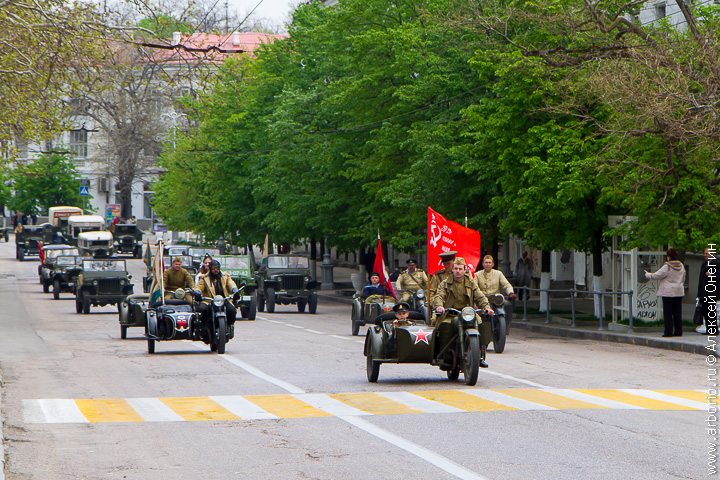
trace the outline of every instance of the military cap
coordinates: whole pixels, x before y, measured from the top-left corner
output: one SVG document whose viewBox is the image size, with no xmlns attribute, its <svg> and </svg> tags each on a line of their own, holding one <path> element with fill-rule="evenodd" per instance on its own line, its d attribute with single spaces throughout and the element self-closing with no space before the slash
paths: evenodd
<svg viewBox="0 0 720 480">
<path fill-rule="evenodd" d="M 464 258 L 462 257 L 456 257 L 454 260 L 453 264 L 456 265 L 461 265 L 465 266 L 466 264 L 466 262 Z"/>
<path fill-rule="evenodd" d="M 410 264 L 416 265 L 417 263 L 415 259 L 408 259 L 406 262 L 407 265 L 412 265 Z"/>
<path fill-rule="evenodd" d="M 410 307 L 408 303 L 406 302 L 400 302 L 393 306 L 393 310 L 397 313 L 410 311 Z"/>
<path fill-rule="evenodd" d="M 380 277 L 379 273 L 375 272 L 371 272 L 369 275 L 369 277 L 377 276 Z"/>
<path fill-rule="evenodd" d="M 457 251 L 447 251 L 439 254 L 440 258 L 444 262 L 452 261 L 455 257 L 457 255 Z"/>
</svg>

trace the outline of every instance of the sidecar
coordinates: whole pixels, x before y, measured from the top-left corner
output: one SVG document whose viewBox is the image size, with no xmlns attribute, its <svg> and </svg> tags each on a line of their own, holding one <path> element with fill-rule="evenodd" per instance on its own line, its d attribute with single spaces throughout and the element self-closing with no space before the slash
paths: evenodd
<svg viewBox="0 0 720 480">
<path fill-rule="evenodd" d="M 356 336 L 359 335 L 359 330 L 361 326 L 365 326 L 367 323 L 366 319 L 374 319 L 385 312 L 390 311 L 395 304 L 395 299 L 391 297 L 386 297 L 384 302 L 380 301 L 367 301 L 359 294 L 354 294 L 351 313 L 351 323 L 352 335 Z"/>
<path fill-rule="evenodd" d="M 147 324 L 146 316 L 149 304 L 150 295 L 146 293 L 129 295 L 119 304 L 119 321 L 121 332 L 121 339 L 127 339 L 127 329 L 130 327 L 145 327 Z"/>
<path fill-rule="evenodd" d="M 381 363 L 433 363 L 434 334 L 434 328 L 427 325 L 423 314 L 411 311 L 408 318 L 416 324 L 409 326 L 393 326 L 394 312 L 380 314 L 375 317 L 374 324 L 367 332 L 364 348 L 364 354 L 367 359 L 367 374 L 369 382 L 377 382 Z"/>
</svg>

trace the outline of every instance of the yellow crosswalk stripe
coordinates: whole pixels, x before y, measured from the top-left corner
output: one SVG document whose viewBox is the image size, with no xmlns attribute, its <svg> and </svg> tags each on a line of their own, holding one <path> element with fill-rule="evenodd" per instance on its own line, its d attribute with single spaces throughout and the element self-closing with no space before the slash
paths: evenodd
<svg viewBox="0 0 720 480">
<path fill-rule="evenodd" d="M 657 392 L 668 395 L 672 396 L 686 399 L 702 403 L 708 403 L 708 395 L 706 392 L 702 392 L 686 390 L 656 390 Z"/>
<path fill-rule="evenodd" d="M 644 408 L 650 410 L 695 410 L 693 408 L 649 398 L 639 396 L 613 389 L 593 389 L 591 390 L 577 389 L 577 391 L 590 395 L 608 399 Z"/>
<path fill-rule="evenodd" d="M 179 397 L 169 398 L 160 398 L 161 401 L 184 419 L 188 421 L 204 421 L 223 420 L 228 421 L 235 420 L 239 420 L 240 418 L 207 397 Z"/>
<path fill-rule="evenodd" d="M 499 392 L 513 397 L 518 398 L 543 405 L 562 410 L 569 409 L 606 409 L 607 407 L 600 405 L 586 402 L 558 395 L 548 392 L 536 389 L 517 388 L 519 389 L 494 389 L 493 391 Z"/>
<path fill-rule="evenodd" d="M 425 390 L 423 391 L 413 391 L 412 393 L 421 397 L 460 409 L 471 412 L 484 411 L 509 410 L 519 410 L 516 408 L 499 404 L 485 399 L 456 390 Z"/>
<path fill-rule="evenodd" d="M 327 417 L 331 415 L 300 400 L 291 395 L 280 394 L 276 395 L 247 395 L 244 398 L 260 407 L 269 413 L 282 418 L 299 418 L 322 417 Z"/>
<path fill-rule="evenodd" d="M 90 423 L 117 422 L 142 422 L 143 418 L 131 407 L 125 399 L 76 399 L 75 403 L 80 411 Z"/>
<path fill-rule="evenodd" d="M 413 414 L 424 413 L 419 410 L 411 408 L 393 400 L 374 393 L 343 393 L 339 394 L 330 394 L 329 396 L 348 405 L 363 411 L 376 415 Z"/>
</svg>

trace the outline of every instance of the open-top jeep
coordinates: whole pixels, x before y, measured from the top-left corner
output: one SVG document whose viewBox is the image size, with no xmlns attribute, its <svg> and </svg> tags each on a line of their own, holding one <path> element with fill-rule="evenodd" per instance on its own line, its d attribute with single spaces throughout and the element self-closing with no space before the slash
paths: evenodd
<svg viewBox="0 0 720 480">
<path fill-rule="evenodd" d="M 219 255 L 213 258 L 220 263 L 222 271 L 231 276 L 233 280 L 237 285 L 244 284 L 243 295 L 238 301 L 236 305 L 241 317 L 251 320 L 255 320 L 256 316 L 258 302 L 257 293 L 257 282 L 254 276 L 254 259 L 252 255 Z"/>
<path fill-rule="evenodd" d="M 268 313 L 274 313 L 276 304 L 297 304 L 298 311 L 302 313 L 307 306 L 310 313 L 316 313 L 317 307 L 317 291 L 318 283 L 312 280 L 309 259 L 305 256 L 290 254 L 273 254 L 263 259 L 261 267 L 258 273 L 258 310 L 263 311 L 266 305 Z"/>
<path fill-rule="evenodd" d="M 105 259 L 82 259 L 82 272 L 78 277 L 76 289 L 76 313 L 90 313 L 90 305 L 99 306 L 120 304 L 127 296 L 133 293 L 133 285 L 131 281 L 132 276 L 128 275 L 125 259 L 117 259 L 109 258 Z"/>
<path fill-rule="evenodd" d="M 54 264 L 54 268 L 51 273 L 51 279 L 53 287 L 53 298 L 57 301 L 60 297 L 60 293 L 65 292 L 70 292 L 74 293 L 78 278 L 82 270 L 83 257 L 76 255 L 60 255 L 55 258 Z"/>
<path fill-rule="evenodd" d="M 26 256 L 39 256 L 40 252 L 40 244 L 51 243 L 52 235 L 52 226 L 48 223 L 37 225 L 24 225 L 15 233 L 16 251 L 16 260 L 23 261 Z"/>
<path fill-rule="evenodd" d="M 135 258 L 142 258 L 142 239 L 143 233 L 136 224 L 123 224 L 117 223 L 112 228 L 112 232 L 114 239 L 114 243 L 116 252 L 122 254 L 131 254 Z"/>
</svg>

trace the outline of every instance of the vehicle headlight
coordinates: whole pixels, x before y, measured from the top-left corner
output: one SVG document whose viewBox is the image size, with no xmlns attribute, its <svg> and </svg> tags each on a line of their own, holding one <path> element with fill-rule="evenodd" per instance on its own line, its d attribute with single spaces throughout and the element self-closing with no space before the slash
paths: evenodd
<svg viewBox="0 0 720 480">
<path fill-rule="evenodd" d="M 216 295 L 213 299 L 213 304 L 217 307 L 221 307 L 224 305 L 224 301 L 225 301 L 223 297 L 219 295 Z"/>
<path fill-rule="evenodd" d="M 419 289 L 416 293 L 416 297 L 419 299 L 423 299 L 425 296 L 424 291 L 421 289 Z"/>
<path fill-rule="evenodd" d="M 123 279 L 120 280 L 120 285 L 123 286 L 126 284 L 126 281 Z"/>
<path fill-rule="evenodd" d="M 183 299 L 185 295 L 185 293 L 184 289 L 180 288 L 177 288 L 173 293 L 173 297 L 176 299 Z"/>
<path fill-rule="evenodd" d="M 306 276 L 305 275 L 304 280 L 305 282 L 309 282 L 310 281 L 310 277 Z"/>
<path fill-rule="evenodd" d="M 94 286 L 98 286 L 99 284 L 98 280 L 93 280 L 92 285 Z"/>
<path fill-rule="evenodd" d="M 504 298 L 502 294 L 498 293 L 489 296 L 489 302 L 495 306 L 500 306 L 504 305 Z"/>
<path fill-rule="evenodd" d="M 473 308 L 471 307 L 466 307 L 462 309 L 461 314 L 462 319 L 467 322 L 473 321 L 475 318 L 475 312 Z"/>
</svg>

